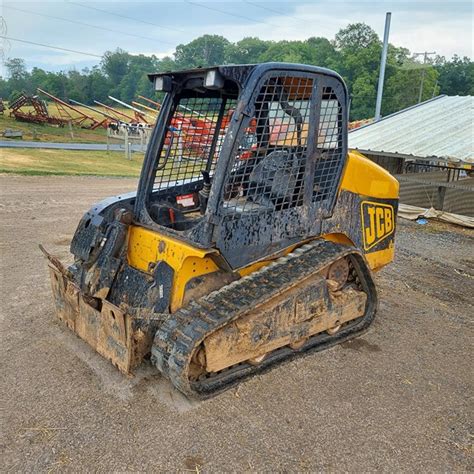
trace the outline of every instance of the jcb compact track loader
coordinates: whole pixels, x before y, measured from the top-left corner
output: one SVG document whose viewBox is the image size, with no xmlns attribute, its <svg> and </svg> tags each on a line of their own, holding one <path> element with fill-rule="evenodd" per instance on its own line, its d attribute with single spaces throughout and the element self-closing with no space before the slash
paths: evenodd
<svg viewBox="0 0 474 474">
<path fill-rule="evenodd" d="M 156 89 L 166 93 L 144 162 L 137 192 L 107 199 L 93 206 L 82 218 L 70 246 L 76 262 L 68 268 L 48 253 L 56 313 L 71 329 L 125 373 L 130 373 L 146 358 L 185 395 L 205 398 L 277 363 L 313 349 L 321 350 L 361 334 L 374 320 L 378 298 L 371 273 L 392 261 L 399 184 L 391 175 L 358 153 L 347 151 L 347 90 L 341 78 L 330 70 L 299 64 L 268 63 L 256 65 L 234 65 L 149 75 Z"/>
</svg>

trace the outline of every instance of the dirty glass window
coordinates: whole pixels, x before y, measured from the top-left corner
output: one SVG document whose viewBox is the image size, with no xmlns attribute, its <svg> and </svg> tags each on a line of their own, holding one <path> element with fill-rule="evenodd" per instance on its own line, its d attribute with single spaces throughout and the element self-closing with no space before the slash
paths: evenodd
<svg viewBox="0 0 474 474">
<path fill-rule="evenodd" d="M 333 197 L 336 193 L 344 158 L 342 155 L 342 131 L 343 109 L 334 91 L 331 87 L 323 87 L 319 121 L 319 127 L 317 143 L 317 155 L 315 166 L 315 173 L 313 189 L 313 202 L 321 201 Z"/>
<path fill-rule="evenodd" d="M 241 139 L 224 190 L 223 207 L 226 214 L 237 214 L 243 212 L 255 212 L 286 209 L 301 205 L 303 201 L 304 187 L 304 173 L 306 164 L 313 88 L 313 78 L 284 75 L 267 79 L 256 96 L 254 104 L 255 113 Z"/>
<path fill-rule="evenodd" d="M 156 172 L 154 184 L 155 189 L 178 185 L 183 182 L 195 181 L 202 178 L 202 170 L 207 171 L 212 177 L 229 122 L 235 108 L 236 100 L 224 97 L 204 97 L 197 94 L 196 95 L 179 99 L 167 128 L 164 144 L 156 164 Z"/>
</svg>

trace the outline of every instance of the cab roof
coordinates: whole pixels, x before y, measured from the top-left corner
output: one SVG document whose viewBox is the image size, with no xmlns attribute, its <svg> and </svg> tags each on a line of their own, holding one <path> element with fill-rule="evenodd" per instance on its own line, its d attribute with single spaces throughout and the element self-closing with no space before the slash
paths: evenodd
<svg viewBox="0 0 474 474">
<path fill-rule="evenodd" d="M 269 62 L 260 64 L 224 65 L 201 68 L 201 67 L 192 69 L 177 71 L 171 71 L 148 74 L 150 81 L 154 82 L 157 77 L 172 77 L 173 81 L 179 82 L 194 77 L 203 77 L 210 71 L 217 70 L 224 78 L 237 82 L 241 88 L 251 75 L 256 79 L 260 77 L 267 72 L 274 70 L 314 74 L 319 74 L 333 77 L 343 82 L 341 76 L 334 71 L 324 68 L 305 64 L 278 62 Z"/>
</svg>

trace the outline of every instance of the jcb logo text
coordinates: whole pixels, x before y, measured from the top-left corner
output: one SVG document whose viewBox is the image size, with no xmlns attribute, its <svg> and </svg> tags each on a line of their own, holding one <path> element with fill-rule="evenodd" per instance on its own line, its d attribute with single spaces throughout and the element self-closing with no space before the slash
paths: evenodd
<svg viewBox="0 0 474 474">
<path fill-rule="evenodd" d="M 364 250 L 369 250 L 389 235 L 393 233 L 395 224 L 394 221 L 394 208 L 390 205 L 367 201 L 363 201 L 361 204 L 362 230 L 363 234 Z"/>
</svg>

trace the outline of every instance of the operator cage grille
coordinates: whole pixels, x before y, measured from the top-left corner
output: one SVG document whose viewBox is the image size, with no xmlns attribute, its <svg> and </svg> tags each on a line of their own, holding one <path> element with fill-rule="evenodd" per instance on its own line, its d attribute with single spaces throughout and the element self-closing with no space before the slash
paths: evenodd
<svg viewBox="0 0 474 474">
<path fill-rule="evenodd" d="M 236 98 L 227 96 L 217 97 L 210 97 L 198 92 L 188 91 L 188 96 L 178 98 L 168 127 L 163 145 L 158 161 L 153 189 L 161 189 L 172 186 L 177 186 L 177 192 L 186 183 L 201 179 L 203 171 L 208 173 L 212 177 L 221 149 L 225 134 L 236 104 Z"/>
<path fill-rule="evenodd" d="M 221 208 L 228 217 L 237 216 L 244 212 L 264 212 L 295 208 L 303 204 L 305 191 L 305 180 L 311 188 L 311 205 L 328 210 L 334 200 L 344 160 L 342 139 L 343 107 L 334 88 L 326 85 L 323 78 L 288 73 L 268 75 L 254 97 L 254 116 L 248 119 L 241 132 L 231 158 L 230 171 L 224 184 Z M 154 189 L 174 188 L 177 195 L 185 191 L 186 184 L 202 180 L 203 172 L 213 176 L 221 150 L 237 101 L 237 93 L 217 95 L 190 89 L 176 99 L 156 166 Z M 306 170 L 307 164 L 311 166 L 311 177 Z M 312 133 L 312 127 L 318 127 L 318 134 Z M 198 205 L 194 197 L 190 207 Z M 309 155 L 316 157 L 312 162 L 308 159 Z"/>
<path fill-rule="evenodd" d="M 320 79 L 279 74 L 266 79 L 255 97 L 254 104 L 255 113 L 239 142 L 234 158 L 231 171 L 225 186 L 222 205 L 225 215 L 237 217 L 243 213 L 276 211 L 298 207 L 304 203 L 305 181 L 311 188 L 311 206 L 329 209 L 336 193 L 341 169 L 343 164 L 342 121 L 343 109 L 332 87 L 314 84 Z M 318 127 L 317 137 L 312 131 L 311 127 Z M 316 157 L 311 164 L 308 155 Z M 308 172 L 307 165 L 312 166 Z"/>
</svg>

